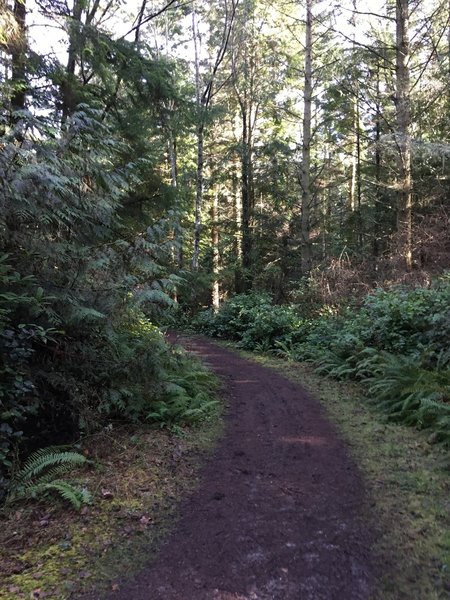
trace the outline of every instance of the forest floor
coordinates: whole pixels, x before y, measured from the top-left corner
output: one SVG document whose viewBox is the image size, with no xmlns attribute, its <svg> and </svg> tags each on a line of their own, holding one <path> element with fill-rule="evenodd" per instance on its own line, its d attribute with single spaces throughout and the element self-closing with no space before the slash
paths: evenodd
<svg viewBox="0 0 450 600">
<path fill-rule="evenodd" d="M 144 600 L 438 600 L 450 598 L 449 566 L 450 544 L 448 454 L 415 430 L 383 423 L 361 402 L 361 387 L 339 384 L 314 374 L 311 367 L 267 357 L 243 357 L 225 347 L 199 337 L 180 338 L 180 342 L 208 363 L 224 382 L 222 392 L 226 406 L 222 432 L 217 418 L 197 429 L 174 432 L 148 430 L 105 433 L 85 446 L 97 466 L 84 476 L 97 501 L 81 514 L 43 506 L 20 509 L 0 523 L 0 598 Z M 219 437 L 210 459 L 198 461 Z"/>
<path fill-rule="evenodd" d="M 202 472 L 201 486 L 182 506 L 180 520 L 151 566 L 129 581 L 120 581 L 118 590 L 107 595 L 110 600 L 338 600 L 367 600 L 371 595 L 373 577 L 371 559 L 372 535 L 363 516 L 364 496 L 362 482 L 357 468 L 336 431 L 327 419 L 319 403 L 299 386 L 269 370 L 234 353 L 200 338 L 187 342 L 188 349 L 198 354 L 225 382 L 228 404 L 224 436 Z M 97 599 L 102 595 L 88 596 Z"/>
</svg>

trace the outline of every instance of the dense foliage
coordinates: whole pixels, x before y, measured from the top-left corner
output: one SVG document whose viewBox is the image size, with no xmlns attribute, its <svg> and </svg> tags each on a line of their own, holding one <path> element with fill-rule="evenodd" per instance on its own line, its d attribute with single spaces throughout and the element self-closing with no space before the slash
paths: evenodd
<svg viewBox="0 0 450 600">
<path fill-rule="evenodd" d="M 448 9 L 441 2 L 417 3 L 409 21 L 405 10 L 378 15 L 361 11 L 349 0 L 331 8 L 315 2 L 282 5 L 264 0 L 221 0 L 215 3 L 145 3 L 135 8 L 116 1 L 39 1 L 30 6 L 23 0 L 7 0 L 0 5 L 0 498 L 28 454 L 45 446 L 66 443 L 119 419 L 172 425 L 204 418 L 212 408 L 210 376 L 180 351 L 169 347 L 158 327 L 177 304 L 189 316 L 210 305 L 215 309 L 197 314 L 197 326 L 207 333 L 236 340 L 245 349 L 277 352 L 291 358 L 313 360 L 325 374 L 363 379 L 391 417 L 434 429 L 438 438 L 448 438 L 448 282 L 428 287 L 432 277 L 448 268 L 450 249 L 447 227 L 450 174 L 448 156 Z M 325 306 L 346 305 L 367 296 L 359 310 L 336 311 Z M 340 18 L 352 29 L 352 38 L 338 34 Z M 49 30 L 58 30 L 58 40 L 47 48 Z"/>
<path fill-rule="evenodd" d="M 392 419 L 432 430 L 436 439 L 450 443 L 450 353 L 448 343 L 450 336 L 450 287 L 448 277 L 439 279 L 431 288 L 379 290 L 367 296 L 361 306 L 348 308 L 339 312 L 327 310 L 314 318 L 302 316 L 302 305 L 275 306 L 267 294 L 251 294 L 236 296 L 225 303 L 216 314 L 211 311 L 198 314 L 195 323 L 198 328 L 208 334 L 236 340 L 239 346 L 248 350 L 269 351 L 293 360 L 308 360 L 315 364 L 318 372 L 338 378 L 354 378 L 368 386 L 370 398 Z"/>
<path fill-rule="evenodd" d="M 37 451 L 30 456 L 20 470 L 14 474 L 6 500 L 7 505 L 18 500 L 33 499 L 53 493 L 57 493 L 75 508 L 80 509 L 82 505 L 90 503 L 91 496 L 88 490 L 65 480 L 64 476 L 73 469 L 88 462 L 86 457 L 79 453 L 61 448 L 50 447 Z"/>
<path fill-rule="evenodd" d="M 82 103 L 66 117 L 63 127 L 46 113 L 36 114 L 26 110 L 15 111 L 11 119 L 5 112 L 0 145 L 1 214 L 0 219 L 0 349 L 2 354 L 0 393 L 0 499 L 6 494 L 13 475 L 14 498 L 27 496 L 31 490 L 58 490 L 77 505 L 77 496 L 66 483 L 55 479 L 36 482 L 31 488 L 17 486 L 17 471 L 27 454 L 44 446 L 72 442 L 86 434 L 117 421 L 141 421 L 166 425 L 189 423 L 205 417 L 213 405 L 210 392 L 214 386 L 211 376 L 180 350 L 172 348 L 152 321 L 171 304 L 180 278 L 173 274 L 173 256 L 177 248 L 178 215 L 171 205 L 171 192 L 157 172 L 155 158 L 141 155 L 147 136 L 154 132 L 156 105 L 173 92 L 169 71 L 158 64 L 141 59 L 153 84 L 140 93 L 150 102 L 140 144 L 136 134 L 131 143 L 117 121 L 105 118 L 104 109 Z M 158 77 L 168 78 L 162 89 L 152 87 Z M 162 206 L 147 199 L 157 195 Z"/>
</svg>

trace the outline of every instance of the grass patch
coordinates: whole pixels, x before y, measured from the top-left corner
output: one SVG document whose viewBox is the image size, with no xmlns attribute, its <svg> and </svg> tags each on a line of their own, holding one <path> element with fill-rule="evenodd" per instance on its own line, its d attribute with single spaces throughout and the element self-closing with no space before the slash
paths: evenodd
<svg viewBox="0 0 450 600">
<path fill-rule="evenodd" d="M 364 508 L 375 535 L 374 555 L 378 574 L 377 600 L 441 600 L 450 598 L 450 502 L 449 453 L 443 448 L 429 443 L 429 435 L 401 425 L 388 424 L 364 402 L 364 389 L 356 384 L 340 383 L 318 375 L 310 364 L 287 362 L 278 358 L 242 353 L 246 357 L 274 370 L 307 389 L 320 400 L 328 415 L 346 441 L 355 460 L 361 469 L 366 484 L 367 500 Z"/>
<path fill-rule="evenodd" d="M 133 574 L 148 562 L 175 521 L 180 500 L 195 489 L 202 458 L 214 445 L 221 432 L 221 410 L 218 406 L 210 418 L 194 426 L 165 430 L 148 427 L 132 428 L 128 426 L 100 433 L 83 441 L 83 451 L 93 462 L 94 466 L 81 472 L 80 481 L 93 493 L 94 503 L 79 513 L 56 502 L 52 505 L 42 503 L 28 504 L 0 516 L 0 600 L 39 598 L 63 600 L 78 596 L 85 591 L 94 588 L 106 593 L 117 588 L 116 577 L 121 573 Z"/>
</svg>

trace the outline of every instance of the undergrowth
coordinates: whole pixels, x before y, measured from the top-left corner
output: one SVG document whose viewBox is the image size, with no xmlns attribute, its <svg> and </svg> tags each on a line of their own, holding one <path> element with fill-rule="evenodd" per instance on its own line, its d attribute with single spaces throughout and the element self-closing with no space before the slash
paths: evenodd
<svg viewBox="0 0 450 600">
<path fill-rule="evenodd" d="M 198 473 L 205 453 L 209 453 L 221 431 L 220 406 L 216 406 L 207 419 L 193 426 L 179 426 L 177 430 L 146 425 L 115 425 L 85 438 L 82 443 L 82 451 L 92 462 L 92 467 L 82 470 L 81 481 L 91 491 L 93 501 L 80 511 L 68 510 L 59 502 L 47 503 L 21 503 L 12 510 L 0 512 L 0 600 L 26 600 L 37 597 L 52 600 L 64 600 L 81 597 L 91 589 L 108 598 L 118 588 L 117 579 L 120 573 L 126 573 L 131 577 L 152 558 L 176 521 L 179 501 L 193 491 L 198 483 Z"/>
<path fill-rule="evenodd" d="M 348 307 L 338 311 L 329 307 L 323 307 L 314 314 L 301 304 L 282 306 L 274 305 L 269 295 L 257 293 L 238 295 L 225 302 L 217 313 L 210 310 L 201 313 L 194 318 L 193 326 L 208 335 L 235 340 L 239 347 L 246 350 L 271 353 L 289 360 L 312 362 L 318 373 L 341 380 L 352 379 L 363 382 L 367 388 L 370 401 L 390 420 L 429 430 L 432 440 L 450 445 L 450 279 L 444 275 L 429 288 L 378 290 L 366 297 L 361 306 Z"/>
<path fill-rule="evenodd" d="M 50 447 L 39 450 L 31 455 L 20 470 L 13 476 L 6 502 L 6 506 L 25 500 L 34 499 L 54 493 L 58 494 L 63 499 L 71 504 L 74 508 L 79 510 L 84 504 L 89 504 L 91 500 L 91 495 L 87 489 L 67 480 L 66 475 L 77 467 L 85 464 L 87 460 L 84 455 L 67 449 L 55 447 Z"/>
</svg>

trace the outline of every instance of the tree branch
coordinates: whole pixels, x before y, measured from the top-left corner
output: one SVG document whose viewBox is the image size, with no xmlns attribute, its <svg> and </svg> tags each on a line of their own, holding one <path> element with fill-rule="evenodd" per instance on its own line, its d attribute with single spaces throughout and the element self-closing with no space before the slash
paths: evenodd
<svg viewBox="0 0 450 600">
<path fill-rule="evenodd" d="M 175 4 L 179 1 L 177 0 L 169 0 L 162 8 L 155 12 L 149 15 L 145 18 L 137 22 L 139 23 L 133 27 L 126 33 L 119 38 L 120 40 L 125 38 L 129 35 L 137 30 L 143 25 L 147 23 L 165 12 Z"/>
</svg>

